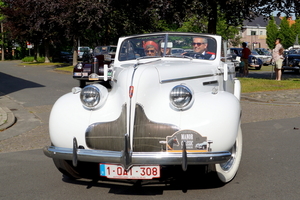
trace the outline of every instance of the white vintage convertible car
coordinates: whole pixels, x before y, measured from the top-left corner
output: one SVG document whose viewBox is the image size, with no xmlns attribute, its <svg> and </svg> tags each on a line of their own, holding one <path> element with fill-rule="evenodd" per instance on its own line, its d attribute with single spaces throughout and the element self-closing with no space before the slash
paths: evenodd
<svg viewBox="0 0 300 200">
<path fill-rule="evenodd" d="M 65 175 L 72 178 L 125 179 L 131 180 L 156 179 L 162 176 L 162 167 L 175 166 L 182 166 L 182 170 L 187 170 L 188 166 L 195 165 L 200 167 L 204 165 L 216 174 L 216 180 L 226 183 L 232 180 L 236 174 L 240 163 L 242 152 L 241 110 L 240 102 L 241 84 L 235 77 L 235 66 L 223 56 L 222 38 L 216 35 L 188 33 L 164 32 L 129 36 L 119 38 L 114 64 L 109 67 L 104 66 L 104 80 L 110 84 L 93 83 L 83 88 L 74 87 L 71 92 L 60 97 L 54 105 L 51 112 L 49 126 L 51 145 L 44 148 L 44 154 L 53 159 L 56 167 Z M 182 49 L 181 53 L 171 54 L 173 48 Z"/>
</svg>

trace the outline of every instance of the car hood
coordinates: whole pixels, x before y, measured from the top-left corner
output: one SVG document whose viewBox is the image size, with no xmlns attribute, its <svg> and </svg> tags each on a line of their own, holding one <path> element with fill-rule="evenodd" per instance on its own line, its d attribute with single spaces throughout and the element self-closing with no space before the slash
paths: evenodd
<svg viewBox="0 0 300 200">
<path fill-rule="evenodd" d="M 210 76 L 214 74 L 215 74 L 216 67 L 214 67 L 213 63 L 209 61 L 197 62 L 189 60 L 184 60 L 180 62 L 176 61 L 161 61 L 155 64 L 154 66 L 158 72 L 159 79 L 161 83 L 177 81 L 180 81 L 185 79 L 189 79 L 198 78 L 201 74 L 201 77 Z"/>
</svg>

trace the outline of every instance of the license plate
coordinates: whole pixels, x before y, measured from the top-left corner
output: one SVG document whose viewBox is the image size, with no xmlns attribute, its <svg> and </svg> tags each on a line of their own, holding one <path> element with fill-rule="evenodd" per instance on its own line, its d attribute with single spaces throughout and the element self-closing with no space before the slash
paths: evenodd
<svg viewBox="0 0 300 200">
<path fill-rule="evenodd" d="M 88 75 L 88 73 L 74 72 L 74 76 L 87 77 Z"/>
<path fill-rule="evenodd" d="M 112 179 L 148 179 L 159 178 L 160 176 L 160 167 L 156 165 L 142 166 L 134 166 L 128 171 L 127 171 L 120 165 L 110 164 L 106 164 L 100 163 L 100 176 L 106 177 Z"/>
</svg>

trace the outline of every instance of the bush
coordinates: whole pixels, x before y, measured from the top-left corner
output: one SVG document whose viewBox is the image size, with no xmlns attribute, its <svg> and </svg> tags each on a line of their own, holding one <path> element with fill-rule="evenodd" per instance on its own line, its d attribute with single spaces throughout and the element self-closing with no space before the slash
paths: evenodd
<svg viewBox="0 0 300 200">
<path fill-rule="evenodd" d="M 26 57 L 21 60 L 24 62 L 33 62 L 34 61 L 34 57 L 30 56 L 31 57 Z M 38 57 L 37 60 L 37 62 L 45 62 L 45 58 L 43 57 Z"/>
</svg>

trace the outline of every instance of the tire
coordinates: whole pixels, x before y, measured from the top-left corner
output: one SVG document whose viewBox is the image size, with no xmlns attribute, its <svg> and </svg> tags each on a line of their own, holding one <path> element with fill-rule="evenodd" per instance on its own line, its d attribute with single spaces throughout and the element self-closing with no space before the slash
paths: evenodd
<svg viewBox="0 0 300 200">
<path fill-rule="evenodd" d="M 80 88 L 84 88 L 86 85 L 86 81 L 82 80 L 79 80 L 79 86 Z"/>
<path fill-rule="evenodd" d="M 217 174 L 218 179 L 223 183 L 227 183 L 231 181 L 235 176 L 238 170 L 240 164 L 242 153 L 242 131 L 240 126 L 239 125 L 238 135 L 236 139 L 236 141 L 234 145 L 230 151 L 232 152 L 232 157 L 225 163 L 219 164 L 215 164 L 215 171 Z"/>
<path fill-rule="evenodd" d="M 76 179 L 83 178 L 80 175 L 80 174 L 76 168 L 72 166 L 72 161 L 69 161 L 57 159 L 53 159 L 53 161 L 57 169 L 63 174 L 71 179 Z"/>
</svg>

